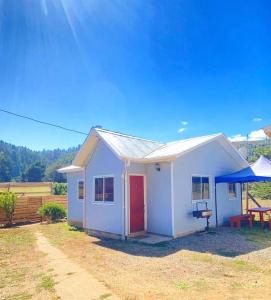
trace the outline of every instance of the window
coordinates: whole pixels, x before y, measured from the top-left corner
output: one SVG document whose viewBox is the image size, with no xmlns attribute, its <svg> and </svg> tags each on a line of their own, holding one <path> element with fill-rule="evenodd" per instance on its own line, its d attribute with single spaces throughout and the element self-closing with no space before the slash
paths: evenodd
<svg viewBox="0 0 271 300">
<path fill-rule="evenodd" d="M 230 199 L 234 199 L 237 198 L 237 191 L 236 184 L 234 183 L 228 183 L 228 189 L 229 197 Z"/>
<path fill-rule="evenodd" d="M 209 200 L 210 198 L 210 190 L 209 177 L 192 176 L 192 200 L 194 201 Z"/>
<path fill-rule="evenodd" d="M 97 202 L 113 202 L 114 200 L 114 179 L 113 177 L 109 177 L 103 176 L 105 177 L 96 177 L 95 180 L 95 196 L 94 201 Z"/>
<path fill-rule="evenodd" d="M 84 198 L 84 181 L 78 181 L 78 198 L 79 200 L 83 200 Z"/>
</svg>

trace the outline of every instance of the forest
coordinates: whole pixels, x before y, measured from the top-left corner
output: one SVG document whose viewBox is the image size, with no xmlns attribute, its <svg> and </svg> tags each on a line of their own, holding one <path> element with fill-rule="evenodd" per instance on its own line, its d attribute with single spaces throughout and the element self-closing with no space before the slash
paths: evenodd
<svg viewBox="0 0 271 300">
<path fill-rule="evenodd" d="M 79 146 L 66 149 L 67 150 L 60 149 L 36 151 L 31 150 L 26 147 L 17 146 L 0 140 L 0 182 L 19 181 L 37 182 L 41 181 L 62 182 L 66 182 L 66 178 L 65 175 L 59 173 L 55 170 L 71 163 L 75 155 L 79 148 Z"/>
</svg>

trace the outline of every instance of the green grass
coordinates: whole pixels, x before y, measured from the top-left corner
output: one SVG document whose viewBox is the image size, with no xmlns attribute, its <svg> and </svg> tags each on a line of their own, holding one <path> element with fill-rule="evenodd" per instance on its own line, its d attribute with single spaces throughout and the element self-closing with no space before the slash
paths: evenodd
<svg viewBox="0 0 271 300">
<path fill-rule="evenodd" d="M 231 288 L 235 289 L 239 289 L 242 288 L 242 284 L 238 282 L 235 282 L 231 283 Z"/>
<path fill-rule="evenodd" d="M 41 280 L 41 282 L 39 286 L 41 288 L 46 290 L 50 290 L 54 288 L 55 283 L 53 279 L 50 276 L 46 275 L 48 276 L 43 276 Z"/>
<path fill-rule="evenodd" d="M 25 300 L 32 299 L 32 295 L 26 292 L 22 292 L 24 293 L 17 293 L 12 295 L 6 296 L 8 297 L 1 298 L 1 300 Z"/>
<path fill-rule="evenodd" d="M 104 299 L 105 299 L 111 296 L 113 294 L 108 293 L 106 294 L 104 294 L 99 297 L 101 300 Z"/>
<path fill-rule="evenodd" d="M 189 284 L 185 281 L 180 281 L 176 283 L 175 282 L 175 287 L 179 289 L 184 290 L 189 288 Z"/>
</svg>

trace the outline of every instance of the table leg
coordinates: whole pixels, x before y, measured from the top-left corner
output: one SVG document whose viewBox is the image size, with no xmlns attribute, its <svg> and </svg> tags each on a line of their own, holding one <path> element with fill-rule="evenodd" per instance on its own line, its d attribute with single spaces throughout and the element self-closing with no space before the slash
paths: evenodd
<svg viewBox="0 0 271 300">
<path fill-rule="evenodd" d="M 264 221 L 263 212 L 260 212 L 260 223 L 262 228 L 264 228 Z"/>
<path fill-rule="evenodd" d="M 249 224 L 249 228 L 251 229 L 253 225 L 253 219 L 251 214 L 250 213 Z"/>
</svg>

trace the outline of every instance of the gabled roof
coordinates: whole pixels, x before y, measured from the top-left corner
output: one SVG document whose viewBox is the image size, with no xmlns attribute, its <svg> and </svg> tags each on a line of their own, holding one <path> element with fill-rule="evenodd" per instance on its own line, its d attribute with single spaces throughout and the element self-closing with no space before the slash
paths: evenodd
<svg viewBox="0 0 271 300">
<path fill-rule="evenodd" d="M 61 172 L 75 172 L 83 168 L 94 150 L 99 140 L 103 140 L 116 156 L 122 159 L 138 162 L 147 163 L 152 162 L 172 160 L 210 142 L 215 140 L 218 141 L 242 167 L 247 166 L 247 162 L 232 145 L 230 141 L 222 134 L 209 135 L 177 141 L 169 143 L 163 143 L 132 136 L 97 128 L 92 128 L 88 136 L 76 156 L 71 166 L 58 170 Z"/>
</svg>

